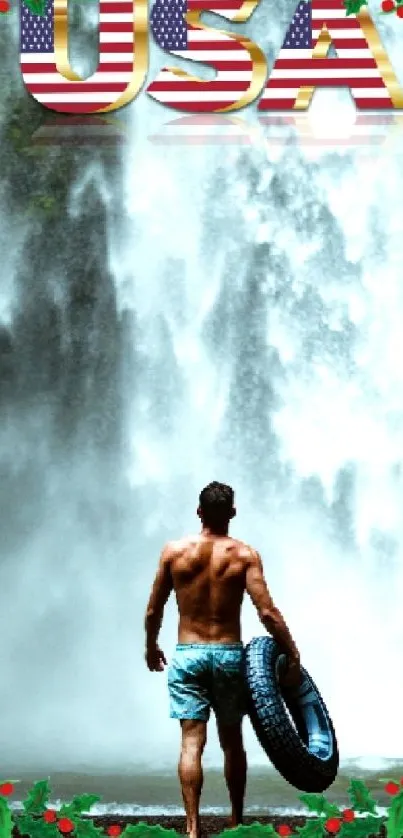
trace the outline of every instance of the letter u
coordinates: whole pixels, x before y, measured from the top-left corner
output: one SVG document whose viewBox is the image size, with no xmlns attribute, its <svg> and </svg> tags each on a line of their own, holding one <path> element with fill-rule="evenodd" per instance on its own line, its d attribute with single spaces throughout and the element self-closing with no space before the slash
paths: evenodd
<svg viewBox="0 0 403 838">
<path fill-rule="evenodd" d="M 132 101 L 141 89 L 146 76 L 148 60 L 147 10 L 146 0 L 100 0 L 99 17 L 99 61 L 97 69 L 89 78 L 83 79 L 72 70 L 68 56 L 68 35 L 67 0 L 47 0 L 44 15 L 34 15 L 21 2 L 20 23 L 20 62 L 23 79 L 28 90 L 37 101 L 50 110 L 63 113 L 86 114 L 117 110 Z"/>
</svg>

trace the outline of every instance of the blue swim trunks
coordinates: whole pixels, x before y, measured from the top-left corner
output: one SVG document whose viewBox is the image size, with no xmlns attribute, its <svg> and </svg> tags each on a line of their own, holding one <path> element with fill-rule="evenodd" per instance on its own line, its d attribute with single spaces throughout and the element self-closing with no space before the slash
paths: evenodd
<svg viewBox="0 0 403 838">
<path fill-rule="evenodd" d="M 211 709 L 213 709 L 218 721 L 225 725 L 237 724 L 246 712 L 244 664 L 244 650 L 242 642 L 227 644 L 178 644 L 168 670 L 168 685 L 170 697 L 170 717 L 177 719 L 191 719 L 208 721 Z"/>
</svg>

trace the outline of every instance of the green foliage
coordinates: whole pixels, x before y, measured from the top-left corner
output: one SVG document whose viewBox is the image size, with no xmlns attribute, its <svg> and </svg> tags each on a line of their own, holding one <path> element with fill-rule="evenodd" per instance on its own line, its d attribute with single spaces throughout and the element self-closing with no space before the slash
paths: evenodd
<svg viewBox="0 0 403 838">
<path fill-rule="evenodd" d="M 144 822 L 140 822 L 134 825 L 130 824 L 127 826 L 122 834 L 122 838 L 147 838 L 179 838 L 178 833 L 173 829 L 166 829 L 158 825 L 150 825 Z"/>
<path fill-rule="evenodd" d="M 276 835 L 274 828 L 271 824 L 267 825 L 263 825 L 258 822 L 255 822 L 249 825 L 241 825 L 237 827 L 225 830 L 220 834 L 219 838 L 245 838 L 268 838 L 271 836 Z"/>
<path fill-rule="evenodd" d="M 23 0 L 24 5 L 26 6 L 31 13 L 40 16 L 44 16 L 46 7 L 46 0 Z"/>
<path fill-rule="evenodd" d="M 60 817 L 66 817 L 74 819 L 78 815 L 91 809 L 93 805 L 101 800 L 100 796 L 88 794 L 81 794 L 83 795 L 73 797 L 72 801 L 68 804 L 62 805 L 59 811 Z"/>
<path fill-rule="evenodd" d="M 364 782 L 360 780 L 352 779 L 348 789 L 349 795 L 353 809 L 358 813 L 368 813 L 375 814 L 376 810 L 376 803 Z"/>
<path fill-rule="evenodd" d="M 12 834 L 12 819 L 11 812 L 6 799 L 0 795 L 0 838 L 9 838 Z"/>
<path fill-rule="evenodd" d="M 73 823 L 72 838 L 99 838 L 107 835 L 103 827 L 98 827 L 91 818 L 83 817 L 101 798 L 92 794 L 77 795 L 68 803 L 62 805 L 56 813 L 56 820 L 51 822 L 44 819 L 48 808 L 50 793 L 49 779 L 34 783 L 23 803 L 24 813 L 17 815 L 11 812 L 6 798 L 12 791 L 12 784 L 0 797 L 0 838 L 12 838 L 13 825 L 17 827 L 19 834 L 31 838 L 61 838 L 63 825 L 59 823 L 61 818 L 67 818 Z M 309 817 L 303 826 L 294 828 L 300 838 L 331 838 L 336 835 L 340 838 L 368 838 L 379 835 L 385 819 L 376 815 L 376 803 L 364 782 L 360 780 L 351 780 L 348 790 L 352 808 L 359 817 L 344 820 L 343 811 L 320 794 L 303 794 L 298 799 L 317 817 Z M 391 797 L 386 824 L 387 838 L 403 838 L 403 777 L 400 783 L 388 779 L 389 787 L 385 786 Z M 180 838 L 175 829 L 166 829 L 161 826 L 140 822 L 136 824 L 128 824 L 121 833 L 120 838 Z M 255 822 L 249 825 L 224 830 L 217 838 L 273 838 L 278 835 L 272 824 L 265 825 Z"/>
<path fill-rule="evenodd" d="M 380 829 L 383 819 L 375 816 L 370 815 L 363 818 L 356 818 L 353 822 L 343 823 L 342 828 L 339 834 L 339 838 L 367 838 L 370 836 L 374 836 L 379 834 Z"/>
<path fill-rule="evenodd" d="M 74 833 L 77 838 L 99 838 L 99 836 L 105 834 L 102 828 L 96 826 L 93 821 L 89 819 L 83 820 L 78 819 L 75 824 L 75 831 Z"/>
<path fill-rule="evenodd" d="M 323 815 L 329 818 L 332 817 L 340 817 L 340 809 L 335 805 L 328 802 L 323 794 L 316 794 L 308 793 L 299 796 L 299 798 L 304 804 L 309 811 L 318 814 L 319 816 Z"/>
<path fill-rule="evenodd" d="M 402 790 L 396 794 L 393 798 L 390 806 L 386 823 L 386 829 L 388 838 L 402 838 L 403 834 L 403 787 Z"/>
<path fill-rule="evenodd" d="M 303 827 L 296 827 L 297 831 L 302 838 L 320 838 L 327 834 L 322 820 L 309 819 Z"/>
<path fill-rule="evenodd" d="M 367 0 L 343 0 L 344 5 L 346 9 L 346 15 L 354 14 L 358 14 L 362 6 L 367 5 Z"/>
<path fill-rule="evenodd" d="M 47 779 L 35 783 L 32 788 L 28 793 L 26 800 L 23 803 L 23 807 L 26 813 L 31 815 L 38 814 L 42 814 L 45 810 L 50 794 L 50 789 L 49 780 Z"/>
<path fill-rule="evenodd" d="M 16 823 L 19 833 L 22 835 L 30 836 L 30 838 L 60 838 L 60 833 L 56 823 L 47 823 L 41 818 L 35 817 L 31 815 L 22 815 L 16 817 Z"/>
</svg>

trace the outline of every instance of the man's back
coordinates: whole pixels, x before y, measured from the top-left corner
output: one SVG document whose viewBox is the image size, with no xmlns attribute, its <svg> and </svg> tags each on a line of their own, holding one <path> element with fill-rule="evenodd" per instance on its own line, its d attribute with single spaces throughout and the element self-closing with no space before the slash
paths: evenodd
<svg viewBox="0 0 403 838">
<path fill-rule="evenodd" d="M 179 632 L 178 639 L 180 643 L 200 643 L 207 642 L 224 643 L 239 642 L 241 638 L 240 615 L 242 600 L 245 589 L 247 560 L 252 551 L 248 546 L 228 536 L 200 535 L 170 543 L 170 570 L 179 612 Z"/>
</svg>

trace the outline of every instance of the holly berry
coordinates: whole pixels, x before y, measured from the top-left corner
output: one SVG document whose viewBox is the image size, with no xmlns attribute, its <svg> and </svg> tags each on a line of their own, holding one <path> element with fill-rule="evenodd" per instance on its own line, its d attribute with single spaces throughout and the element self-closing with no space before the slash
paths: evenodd
<svg viewBox="0 0 403 838">
<path fill-rule="evenodd" d="M 326 821 L 325 825 L 325 829 L 332 834 L 336 834 L 340 830 L 341 826 L 341 820 L 338 818 L 330 818 Z"/>
<path fill-rule="evenodd" d="M 401 5 L 397 8 L 396 13 L 399 18 L 403 18 L 403 6 Z"/>
<path fill-rule="evenodd" d="M 58 822 L 58 827 L 60 832 L 64 834 L 68 834 L 74 830 L 74 825 L 70 819 L 68 818 L 61 818 Z"/>
<path fill-rule="evenodd" d="M 381 7 L 383 12 L 387 13 L 392 12 L 395 8 L 395 4 L 394 0 L 383 0 Z"/>
<path fill-rule="evenodd" d="M 355 818 L 355 814 L 353 810 L 351 809 L 345 809 L 342 814 L 343 820 L 343 821 L 348 822 L 353 822 Z"/>
<path fill-rule="evenodd" d="M 8 1 L 9 0 L 0 0 L 0 13 L 6 13 L 10 11 L 10 5 Z"/>
<path fill-rule="evenodd" d="M 385 787 L 385 791 L 390 795 L 394 795 L 398 793 L 400 790 L 400 786 L 395 782 L 391 781 L 390 780 Z"/>
<path fill-rule="evenodd" d="M 120 826 L 118 825 L 110 825 L 107 830 L 107 834 L 110 836 L 119 836 L 121 832 L 122 831 Z"/>
<path fill-rule="evenodd" d="M 292 830 L 291 829 L 288 825 L 284 824 L 280 825 L 277 830 L 278 835 L 282 838 L 287 838 L 287 836 L 291 835 Z"/>
<path fill-rule="evenodd" d="M 57 819 L 57 813 L 53 810 L 48 809 L 50 810 L 46 810 L 43 814 L 43 818 L 45 822 L 50 823 L 55 822 Z"/>
<path fill-rule="evenodd" d="M 0 795 L 7 796 L 13 793 L 14 789 L 13 783 L 7 782 L 0 785 Z M 1 4 L 2 0 L 0 0 L 0 11 L 2 11 L 1 6 Z"/>
</svg>

